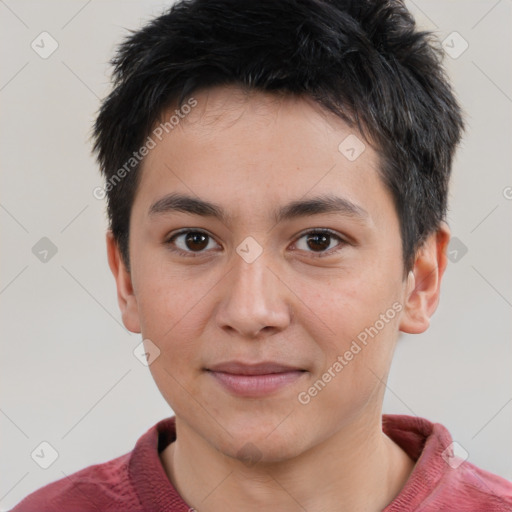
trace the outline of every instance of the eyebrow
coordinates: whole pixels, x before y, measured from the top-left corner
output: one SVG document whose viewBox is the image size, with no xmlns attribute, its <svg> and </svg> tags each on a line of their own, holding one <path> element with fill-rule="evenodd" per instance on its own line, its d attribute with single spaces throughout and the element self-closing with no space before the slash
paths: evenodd
<svg viewBox="0 0 512 512">
<path fill-rule="evenodd" d="M 367 220 L 369 216 L 368 212 L 358 205 L 344 198 L 328 194 L 302 200 L 292 201 L 273 213 L 273 217 L 276 224 L 288 220 L 313 215 L 335 213 L 362 221 Z M 149 209 L 149 216 L 179 212 L 206 217 L 211 217 L 219 220 L 225 224 L 230 224 L 231 216 L 220 206 L 201 199 L 178 193 L 171 193 L 156 201 Z"/>
</svg>

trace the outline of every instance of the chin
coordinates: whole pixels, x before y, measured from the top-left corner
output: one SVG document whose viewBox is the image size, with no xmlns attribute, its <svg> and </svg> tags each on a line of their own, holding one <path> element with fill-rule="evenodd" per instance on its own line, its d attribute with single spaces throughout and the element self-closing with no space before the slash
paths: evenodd
<svg viewBox="0 0 512 512">
<path fill-rule="evenodd" d="M 266 440 L 254 442 L 248 439 L 237 442 L 237 446 L 231 445 L 228 451 L 224 452 L 227 456 L 237 460 L 246 466 L 251 467 L 257 464 L 274 464 L 287 461 L 299 454 L 297 447 L 289 439 L 287 443 L 281 439 L 278 443 Z"/>
<path fill-rule="evenodd" d="M 304 433 L 299 440 L 297 435 L 289 429 L 276 427 L 277 423 L 258 425 L 253 417 L 252 425 L 248 426 L 230 427 L 228 430 L 231 435 L 227 434 L 220 439 L 216 448 L 227 456 L 242 462 L 247 466 L 252 466 L 258 463 L 276 463 L 288 460 L 300 454 L 302 450 L 298 441 L 304 442 Z"/>
</svg>

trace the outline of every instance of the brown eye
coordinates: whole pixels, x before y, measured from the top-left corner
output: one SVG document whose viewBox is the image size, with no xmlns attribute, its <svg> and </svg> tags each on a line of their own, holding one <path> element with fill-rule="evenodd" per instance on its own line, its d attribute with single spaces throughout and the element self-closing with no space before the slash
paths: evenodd
<svg viewBox="0 0 512 512">
<path fill-rule="evenodd" d="M 206 233 L 199 231 L 187 230 L 176 234 L 169 239 L 166 243 L 170 249 L 183 255 L 194 256 L 195 254 L 199 255 L 217 247 L 219 247 L 212 237 Z"/>
<path fill-rule="evenodd" d="M 185 238 L 185 243 L 188 249 L 194 251 L 201 250 L 207 247 L 208 243 L 208 236 L 203 233 L 199 232 L 189 232 Z"/>
<path fill-rule="evenodd" d="M 299 250 L 312 253 L 317 253 L 316 256 L 330 255 L 343 247 L 347 243 L 341 237 L 336 234 L 326 230 L 318 230 L 303 234 L 297 241 L 295 245 Z"/>
<path fill-rule="evenodd" d="M 323 251 L 329 248 L 331 236 L 328 234 L 319 233 L 315 233 L 307 236 L 307 244 L 310 249 L 314 251 Z"/>
</svg>

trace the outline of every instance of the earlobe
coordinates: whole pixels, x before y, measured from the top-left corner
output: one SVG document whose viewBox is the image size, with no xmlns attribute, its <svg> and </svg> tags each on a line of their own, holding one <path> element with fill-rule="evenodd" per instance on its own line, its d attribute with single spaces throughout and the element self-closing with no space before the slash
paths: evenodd
<svg viewBox="0 0 512 512">
<path fill-rule="evenodd" d="M 137 301 L 132 284 L 131 274 L 126 267 L 117 244 L 111 231 L 109 230 L 106 235 L 107 253 L 109 266 L 116 282 L 118 302 L 122 315 L 122 319 L 125 326 L 128 330 L 134 333 L 139 333 L 141 332 Z"/>
<path fill-rule="evenodd" d="M 403 332 L 414 334 L 423 333 L 429 326 L 431 317 L 435 311 L 439 301 L 441 280 L 447 265 L 446 249 L 451 235 L 447 224 L 442 223 L 438 231 L 429 236 L 417 253 L 414 265 L 408 276 L 404 300 L 404 309 L 399 328 Z"/>
</svg>

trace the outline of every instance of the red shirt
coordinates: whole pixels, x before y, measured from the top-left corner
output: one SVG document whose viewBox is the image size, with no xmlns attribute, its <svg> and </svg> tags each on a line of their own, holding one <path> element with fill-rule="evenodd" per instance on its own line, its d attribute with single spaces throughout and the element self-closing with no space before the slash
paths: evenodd
<svg viewBox="0 0 512 512">
<path fill-rule="evenodd" d="M 100 511 L 139 512 L 190 512 L 190 507 L 183 500 L 168 479 L 159 458 L 159 452 L 176 439 L 174 418 L 168 418 L 159 422 L 140 437 L 132 451 L 122 456 L 102 464 L 90 466 L 67 477 L 49 484 L 31 494 L 18 504 L 11 512 L 96 512 Z M 451 445 L 452 439 L 446 428 L 421 418 L 397 415 L 383 415 L 383 431 L 409 455 L 416 463 L 410 477 L 397 497 L 382 512 L 406 512 L 410 511 L 427 512 L 512 512 L 512 483 L 502 478 L 478 468 L 469 462 L 446 458 L 446 448 Z"/>
</svg>

